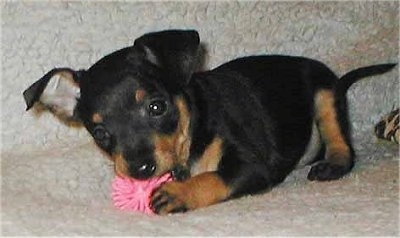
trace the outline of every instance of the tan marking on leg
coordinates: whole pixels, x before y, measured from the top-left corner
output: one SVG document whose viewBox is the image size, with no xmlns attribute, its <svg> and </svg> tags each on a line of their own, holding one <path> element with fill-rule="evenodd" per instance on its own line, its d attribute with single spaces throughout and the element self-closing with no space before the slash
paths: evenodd
<svg viewBox="0 0 400 238">
<path fill-rule="evenodd" d="M 220 137 L 216 136 L 213 140 L 207 147 L 202 155 L 194 165 L 192 166 L 191 171 L 192 176 L 193 176 L 206 172 L 216 171 L 219 163 L 223 154 L 223 141 Z"/>
<path fill-rule="evenodd" d="M 305 166 L 310 164 L 315 158 L 319 152 L 321 148 L 321 136 L 315 121 L 313 121 L 312 126 L 311 138 L 310 139 L 303 155 L 299 161 L 296 167 L 301 168 Z"/>
<path fill-rule="evenodd" d="M 184 207 L 190 210 L 208 206 L 225 200 L 230 196 L 231 190 L 216 173 L 208 172 L 193 177 L 183 182 L 178 182 L 174 181 L 163 185 L 153 196 L 153 199 L 162 196 L 160 201 L 168 201 L 168 203 L 160 209 L 159 214 L 165 214 L 170 212 L 177 208 Z"/>
<path fill-rule="evenodd" d="M 135 99 L 137 103 L 138 103 L 142 102 L 144 98 L 147 94 L 147 92 L 143 89 L 138 89 L 135 94 Z"/>
<path fill-rule="evenodd" d="M 125 177 L 129 177 L 128 163 L 126 161 L 122 154 L 116 154 L 112 156 L 112 160 L 114 161 L 115 171 L 117 175 Z"/>
<path fill-rule="evenodd" d="M 92 121 L 95 123 L 102 123 L 103 121 L 103 117 L 98 113 L 94 113 L 92 116 Z"/>
<path fill-rule="evenodd" d="M 187 161 L 189 157 L 191 140 L 190 133 L 190 113 L 186 103 L 183 99 L 179 97 L 174 101 L 177 107 L 179 112 L 179 119 L 176 131 L 169 135 L 154 134 L 155 156 L 157 164 L 157 169 L 155 173 L 156 176 L 162 174 L 171 169 L 176 165 L 181 165 L 185 167 L 187 166 Z"/>
<path fill-rule="evenodd" d="M 315 103 L 316 109 L 316 115 L 322 137 L 326 143 L 327 153 L 327 157 L 328 161 L 338 165 L 348 165 L 351 157 L 350 153 L 350 149 L 345 140 L 340 128 L 334 103 L 335 103 L 334 95 L 331 90 L 320 90 L 316 95 Z"/>
</svg>

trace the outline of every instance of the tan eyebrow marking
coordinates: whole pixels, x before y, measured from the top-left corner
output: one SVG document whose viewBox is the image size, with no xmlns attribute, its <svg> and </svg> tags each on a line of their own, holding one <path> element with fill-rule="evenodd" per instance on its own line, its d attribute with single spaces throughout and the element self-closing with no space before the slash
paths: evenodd
<svg viewBox="0 0 400 238">
<path fill-rule="evenodd" d="M 138 89 L 135 94 L 135 98 L 136 102 L 140 103 L 141 102 L 142 102 L 144 98 L 147 94 L 147 92 L 143 89 Z"/>
<path fill-rule="evenodd" d="M 98 113 L 94 113 L 92 116 L 92 121 L 95 123 L 102 123 L 103 121 L 103 117 Z"/>
</svg>

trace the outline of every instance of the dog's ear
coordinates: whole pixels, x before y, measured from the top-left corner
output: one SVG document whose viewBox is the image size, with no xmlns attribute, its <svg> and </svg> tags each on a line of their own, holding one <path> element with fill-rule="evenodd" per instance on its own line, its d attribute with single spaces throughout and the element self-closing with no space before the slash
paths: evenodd
<svg viewBox="0 0 400 238">
<path fill-rule="evenodd" d="M 64 122 L 79 121 L 76 115 L 74 115 L 74 110 L 80 97 L 80 89 L 79 82 L 84 71 L 77 71 L 67 68 L 56 68 L 50 71 L 24 91 L 23 94 L 27 107 L 26 111 L 30 109 L 37 103 L 43 105 L 57 116 L 61 118 Z"/>
<path fill-rule="evenodd" d="M 135 40 L 134 47 L 139 50 L 144 54 L 146 60 L 164 70 L 168 76 L 167 86 L 172 87 L 183 87 L 187 84 L 193 73 L 198 62 L 198 52 L 200 40 L 198 32 L 193 30 L 169 30 L 165 31 L 150 33 L 146 34 Z"/>
</svg>

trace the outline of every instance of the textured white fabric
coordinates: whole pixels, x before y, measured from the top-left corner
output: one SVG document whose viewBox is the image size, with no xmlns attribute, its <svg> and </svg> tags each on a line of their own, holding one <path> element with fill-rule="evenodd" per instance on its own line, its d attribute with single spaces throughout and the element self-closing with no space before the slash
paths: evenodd
<svg viewBox="0 0 400 238">
<path fill-rule="evenodd" d="M 352 87 L 348 94 L 355 149 L 358 153 L 358 162 L 352 174 L 342 180 L 328 183 L 306 182 L 307 167 L 292 174 L 286 182 L 269 193 L 228 202 L 182 215 L 155 217 L 117 211 L 111 206 L 110 189 L 113 173 L 112 165 L 94 145 L 85 130 L 68 128 L 47 112 L 38 117 L 32 112 L 25 112 L 22 91 L 54 67 L 86 68 L 108 53 L 133 43 L 134 39 L 147 32 L 175 28 L 197 29 L 207 50 L 206 68 L 211 68 L 236 57 L 253 54 L 284 54 L 299 55 L 320 59 L 340 75 L 355 68 L 372 64 L 398 61 L 399 19 L 398 2 L 249 2 L 220 1 L 215 2 L 58 2 L 2 2 L 2 65 L 1 92 L 2 148 L 1 152 L 2 204 L 2 235 L 237 235 L 398 235 L 398 159 L 398 146 L 377 141 L 373 136 L 373 126 L 381 116 L 398 104 L 399 83 L 398 68 L 386 74 L 365 80 Z"/>
</svg>

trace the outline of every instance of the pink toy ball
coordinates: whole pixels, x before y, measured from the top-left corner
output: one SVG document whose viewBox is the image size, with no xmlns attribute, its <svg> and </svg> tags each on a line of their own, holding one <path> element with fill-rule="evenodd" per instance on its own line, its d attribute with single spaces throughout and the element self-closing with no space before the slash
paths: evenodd
<svg viewBox="0 0 400 238">
<path fill-rule="evenodd" d="M 154 214 L 150 207 L 150 196 L 153 191 L 164 183 L 168 182 L 173 180 L 171 173 L 167 173 L 162 176 L 146 180 L 138 180 L 131 178 L 119 176 L 116 176 L 112 184 L 112 199 L 115 207 L 121 210 L 130 211 L 137 211 L 142 212 L 148 214 Z"/>
</svg>

